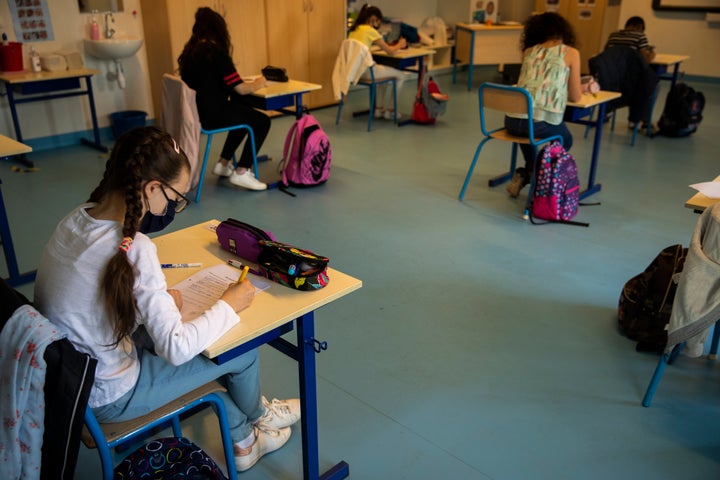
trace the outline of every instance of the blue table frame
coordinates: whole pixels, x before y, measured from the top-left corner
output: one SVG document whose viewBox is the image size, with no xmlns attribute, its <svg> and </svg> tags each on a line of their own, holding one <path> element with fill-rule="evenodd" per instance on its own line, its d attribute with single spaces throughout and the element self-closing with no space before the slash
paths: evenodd
<svg viewBox="0 0 720 480">
<path fill-rule="evenodd" d="M 88 96 L 93 128 L 93 140 L 81 139 L 81 143 L 106 153 L 109 149 L 101 143 L 91 79 L 99 71 L 91 69 L 79 69 L 55 72 L 7 72 L 0 74 L 0 81 L 4 83 L 12 116 L 15 133 L 17 141 L 22 142 L 23 140 L 17 109 L 18 104 L 29 103 L 76 96 Z M 81 90 L 80 79 L 84 79 L 86 88 Z M 16 92 L 22 94 L 21 98 L 14 97 Z M 31 162 L 23 162 L 31 165 Z"/>
<path fill-rule="evenodd" d="M 593 142 L 593 150 L 588 178 L 587 188 L 578 194 L 581 200 L 601 190 L 602 185 L 595 182 L 599 157 L 599 153 L 605 114 L 607 102 L 618 98 L 622 95 L 618 92 L 600 91 L 596 96 L 589 94 L 584 94 L 579 102 L 568 102 L 563 120 L 569 123 L 581 124 L 586 126 L 595 127 L 595 136 Z M 492 178 L 489 186 L 495 186 L 508 180 L 512 177 L 513 172 L 509 171 Z M 597 106 L 597 117 L 593 121 L 593 114 Z"/>
<path fill-rule="evenodd" d="M 252 307 L 243 312 L 243 322 L 236 328 L 223 336 L 203 353 L 217 363 L 224 363 L 248 351 L 267 344 L 298 362 L 303 466 L 303 476 L 305 480 L 329 479 L 338 480 L 349 476 L 349 465 L 342 460 L 321 475 L 319 464 L 317 396 L 315 355 L 327 349 L 327 342 L 316 340 L 314 329 L 314 311 L 362 287 L 362 281 L 329 268 L 330 283 L 322 289 L 309 292 L 300 292 L 272 282 L 269 291 L 258 294 Z M 193 259 L 208 266 L 223 263 L 229 258 L 238 258 L 220 248 L 216 235 L 210 227 L 218 224 L 217 219 L 154 238 L 160 260 L 164 263 L 177 263 L 186 258 L 189 249 L 193 250 Z M 164 273 L 170 286 L 193 274 L 181 269 L 168 269 Z M 280 337 L 296 328 L 296 345 Z"/>
<path fill-rule="evenodd" d="M 407 48 L 409 49 L 397 51 L 394 55 L 389 55 L 382 51 L 377 51 L 371 52 L 376 63 L 402 70 L 414 71 L 418 73 L 418 89 L 422 81 L 422 72 L 424 72 L 424 60 L 426 56 L 435 53 L 434 50 L 422 48 Z M 404 120 L 398 122 L 398 127 L 417 123 L 409 117 Z"/>
<path fill-rule="evenodd" d="M 267 86 L 258 90 L 252 94 L 246 96 L 249 103 L 255 108 L 271 111 L 277 111 L 288 114 L 294 115 L 298 119 L 302 117 L 303 113 L 303 107 L 302 98 L 303 94 L 308 93 L 312 91 L 321 89 L 322 85 L 294 80 L 290 80 L 287 82 L 268 82 Z M 294 107 L 294 110 L 288 110 L 289 107 Z"/>
</svg>

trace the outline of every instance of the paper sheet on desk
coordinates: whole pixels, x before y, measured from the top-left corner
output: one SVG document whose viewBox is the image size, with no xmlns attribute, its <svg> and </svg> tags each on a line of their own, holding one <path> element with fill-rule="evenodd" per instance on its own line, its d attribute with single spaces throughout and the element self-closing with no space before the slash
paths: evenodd
<svg viewBox="0 0 720 480">
<path fill-rule="evenodd" d="M 720 199 L 720 182 L 704 182 L 700 183 L 689 185 L 690 187 L 695 189 L 707 196 L 709 198 Z"/>
<path fill-rule="evenodd" d="M 219 264 L 201 270 L 170 288 L 178 290 L 182 293 L 183 305 L 181 310 L 182 320 L 188 320 L 196 317 L 213 305 L 228 287 L 229 284 L 237 282 L 241 272 L 237 269 L 225 264 Z M 256 295 L 270 286 L 267 282 L 247 276 L 255 288 Z"/>
</svg>

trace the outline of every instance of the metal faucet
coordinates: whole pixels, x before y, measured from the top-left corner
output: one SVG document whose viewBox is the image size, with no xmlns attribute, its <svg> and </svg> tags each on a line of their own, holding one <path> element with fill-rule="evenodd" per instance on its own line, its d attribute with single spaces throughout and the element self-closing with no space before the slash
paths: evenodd
<svg viewBox="0 0 720 480">
<path fill-rule="evenodd" d="M 104 12 L 105 30 L 105 37 L 108 39 L 113 38 L 115 33 L 115 29 L 110 27 L 110 25 L 115 23 L 114 17 L 112 12 Z"/>
</svg>

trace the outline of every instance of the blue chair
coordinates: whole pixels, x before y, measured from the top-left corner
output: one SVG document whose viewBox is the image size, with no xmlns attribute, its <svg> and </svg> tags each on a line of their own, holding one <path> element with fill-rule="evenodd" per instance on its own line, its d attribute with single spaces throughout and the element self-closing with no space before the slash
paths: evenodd
<svg viewBox="0 0 720 480">
<path fill-rule="evenodd" d="M 344 40 L 336 61 L 336 70 L 339 75 L 349 75 L 358 70 L 366 59 L 371 58 L 371 54 L 365 45 L 355 40 L 349 39 Z M 356 84 L 369 89 L 370 96 L 369 101 L 368 123 L 367 132 L 371 131 L 374 116 L 375 102 L 378 86 L 386 84 L 392 84 L 393 94 L 393 122 L 397 125 L 397 87 L 395 77 L 379 78 L 375 78 L 374 66 L 369 66 L 370 80 L 363 79 L 359 79 Z M 344 104 L 345 94 L 341 93 L 336 118 L 336 126 L 340 121 L 342 108 Z M 359 55 L 351 55 L 352 45 L 361 52 Z M 347 77 L 346 81 L 350 85 L 354 84 L 353 79 Z M 346 68 L 342 71 L 338 70 L 338 65 L 344 65 Z M 353 112 L 353 117 L 365 113 L 365 112 Z"/>
<path fill-rule="evenodd" d="M 232 130 L 237 130 L 244 129 L 248 131 L 248 137 L 247 141 L 251 142 L 253 157 L 253 170 L 259 181 L 258 161 L 253 130 L 250 126 L 244 124 L 221 128 L 211 130 L 207 130 L 203 128 L 200 129 L 201 134 L 208 136 L 205 149 L 195 196 L 195 203 L 199 203 L 206 169 L 212 144 L 213 136 L 219 133 L 228 132 Z M 236 164 L 236 159 L 234 153 L 232 161 L 234 167 Z"/>
<path fill-rule="evenodd" d="M 249 125 L 242 124 L 216 129 L 205 129 L 201 127 L 195 99 L 195 92 L 187 86 L 179 75 L 163 74 L 163 122 L 165 129 L 177 139 L 179 144 L 186 151 L 193 166 L 199 152 L 200 136 L 206 134 L 207 140 L 199 172 L 199 176 L 194 201 L 199 204 L 206 169 L 214 135 L 240 129 L 248 130 L 248 137 L 246 141 L 251 142 L 253 157 L 253 166 L 255 175 L 259 180 L 257 153 L 253 130 Z M 233 167 L 236 163 L 235 155 L 233 155 Z M 170 110 L 175 113 L 168 113 L 164 110 Z"/>
<path fill-rule="evenodd" d="M 684 342 L 677 345 L 669 352 L 663 352 L 659 360 L 655 370 L 642 401 L 642 404 L 645 408 L 650 406 L 653 398 L 663 374 L 666 366 L 673 363 L 678 356 L 684 346 Z M 717 360 L 718 343 L 720 342 L 720 319 L 715 324 L 711 344 L 711 348 L 708 355 L 708 359 Z"/>
<path fill-rule="evenodd" d="M 480 85 L 478 92 L 479 111 L 481 131 L 484 136 L 478 145 L 459 195 L 459 201 L 463 200 L 482 148 L 489 141 L 494 139 L 513 143 L 509 171 L 492 178 L 488 181 L 488 185 L 492 187 L 505 182 L 511 178 L 516 168 L 517 153 L 519 144 L 527 144 L 532 146 L 537 157 L 538 147 L 554 140 L 558 140 L 562 145 L 563 139 L 558 135 L 540 138 L 535 138 L 533 122 L 529 122 L 529 137 L 521 137 L 512 135 L 502 126 L 491 129 L 488 125 L 485 110 L 493 110 L 498 112 L 525 115 L 529 118 L 533 118 L 533 103 L 532 98 L 527 90 L 523 88 L 486 82 Z M 530 191 L 527 199 L 523 218 L 528 218 L 534 183 L 534 175 L 531 175 Z"/>
<path fill-rule="evenodd" d="M 230 433 L 225 406 L 222 398 L 215 393 L 226 389 L 219 383 L 214 381 L 202 386 L 142 417 L 124 422 L 112 423 L 99 423 L 88 405 L 84 416 L 86 428 L 83 430 L 82 441 L 89 448 L 97 448 L 101 461 L 103 476 L 103 480 L 112 480 L 114 475 L 114 464 L 111 449 L 125 445 L 129 442 L 141 440 L 154 434 L 156 430 L 171 425 L 173 430 L 173 436 L 182 437 L 180 421 L 181 415 L 189 414 L 196 409 L 207 406 L 212 406 L 218 418 L 223 444 L 229 480 L 237 480 L 237 473 L 234 461 L 233 444 Z"/>
</svg>

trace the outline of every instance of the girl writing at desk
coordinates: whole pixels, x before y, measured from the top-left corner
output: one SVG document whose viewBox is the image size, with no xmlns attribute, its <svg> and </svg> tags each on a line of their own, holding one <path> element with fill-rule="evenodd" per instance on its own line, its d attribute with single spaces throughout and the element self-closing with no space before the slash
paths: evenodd
<svg viewBox="0 0 720 480">
<path fill-rule="evenodd" d="M 290 437 L 290 425 L 299 419 L 299 399 L 267 402 L 260 392 L 258 351 L 253 350 L 221 365 L 199 354 L 241 320 L 237 313 L 249 307 L 254 297 L 254 287 L 246 280 L 230 286 L 212 307 L 196 318 L 183 322 L 180 312 L 182 301 L 179 291 L 168 291 L 154 244 L 146 234 L 161 230 L 189 204 L 184 194 L 190 187 L 190 166 L 187 158 L 168 134 L 154 127 L 144 127 L 129 131 L 118 139 L 110 155 L 103 178 L 86 203 L 76 208 L 60 222 L 44 250 L 38 269 L 34 295 L 37 308 L 53 323 L 65 331 L 76 349 L 97 359 L 96 375 L 88 403 L 99 422 L 118 422 L 140 417 L 216 378 L 228 389 L 222 392 L 234 445 L 236 467 L 240 472 L 249 469 L 264 454 L 280 448 Z"/>
<path fill-rule="evenodd" d="M 383 16 L 381 10 L 377 7 L 364 4 L 360 11 L 348 34 L 348 38 L 359 41 L 370 49 L 374 44 L 390 55 L 397 51 L 406 47 L 407 43 L 405 38 L 401 37 L 396 44 L 390 45 L 384 41 L 383 37 L 378 31 Z M 388 105 L 392 105 L 393 99 L 391 95 L 387 95 L 389 85 L 383 84 L 378 87 L 374 114 L 376 118 L 384 118 L 390 120 L 394 119 L 394 109 Z M 383 78 L 394 77 L 396 81 L 396 87 L 398 94 L 405 77 L 404 72 L 391 67 L 375 64 L 373 70 L 376 78 Z M 368 70 L 361 78 L 370 81 L 370 74 Z"/>
<path fill-rule="evenodd" d="M 569 151 L 572 145 L 572 136 L 562 119 L 568 101 L 579 101 L 582 95 L 580 73 L 581 68 L 579 51 L 575 48 L 575 35 L 571 25 L 559 14 L 550 12 L 531 16 L 525 23 L 521 39 L 521 47 L 523 51 L 523 60 L 517 86 L 528 90 L 533 100 L 533 120 L 526 117 L 505 116 L 505 127 L 511 135 L 528 137 L 528 122 L 532 120 L 535 137 L 562 136 L 564 149 Z M 513 197 L 517 197 L 521 189 L 529 183 L 534 170 L 536 154 L 533 147 L 527 144 L 520 144 L 526 166 L 516 169 L 507 191 Z"/>
</svg>

